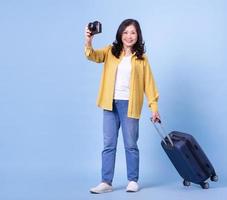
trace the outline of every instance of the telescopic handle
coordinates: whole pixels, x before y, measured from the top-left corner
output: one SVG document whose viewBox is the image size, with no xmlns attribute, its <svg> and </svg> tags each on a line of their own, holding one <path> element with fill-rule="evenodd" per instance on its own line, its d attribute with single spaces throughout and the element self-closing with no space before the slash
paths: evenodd
<svg viewBox="0 0 227 200">
<path fill-rule="evenodd" d="M 159 123 L 162 130 L 162 132 L 160 131 L 156 124 L 156 123 L 153 122 L 152 118 L 149 119 L 152 121 L 152 122 L 156 130 L 160 136 L 165 145 L 167 145 L 166 141 L 165 140 L 165 136 L 164 136 L 165 134 L 168 139 L 171 145 L 172 146 L 173 146 L 173 142 L 169 135 L 165 130 L 161 122 L 161 120 L 158 121 L 158 123 Z"/>
</svg>

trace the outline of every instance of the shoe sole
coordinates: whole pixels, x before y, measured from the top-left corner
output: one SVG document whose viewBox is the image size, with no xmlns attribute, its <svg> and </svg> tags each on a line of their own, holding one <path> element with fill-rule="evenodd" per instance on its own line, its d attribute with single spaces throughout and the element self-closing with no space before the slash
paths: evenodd
<svg viewBox="0 0 227 200">
<path fill-rule="evenodd" d="M 91 194 L 100 194 L 110 192 L 114 191 L 112 190 L 107 190 L 100 192 L 90 191 Z"/>
<path fill-rule="evenodd" d="M 131 193 L 138 192 L 138 190 L 136 191 L 131 190 L 127 190 L 125 191 Z"/>
</svg>

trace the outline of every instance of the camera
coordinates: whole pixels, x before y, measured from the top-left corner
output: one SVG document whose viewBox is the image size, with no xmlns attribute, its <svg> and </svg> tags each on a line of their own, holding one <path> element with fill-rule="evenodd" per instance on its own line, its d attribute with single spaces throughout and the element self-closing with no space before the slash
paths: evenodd
<svg viewBox="0 0 227 200">
<path fill-rule="evenodd" d="M 102 24 L 98 21 L 93 21 L 95 22 L 90 22 L 88 25 L 88 29 L 90 30 L 92 35 L 94 35 L 102 32 Z"/>
</svg>

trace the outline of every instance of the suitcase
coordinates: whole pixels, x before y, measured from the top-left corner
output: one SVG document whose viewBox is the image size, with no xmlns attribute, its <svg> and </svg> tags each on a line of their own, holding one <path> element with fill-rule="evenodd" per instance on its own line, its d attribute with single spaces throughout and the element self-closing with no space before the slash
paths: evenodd
<svg viewBox="0 0 227 200">
<path fill-rule="evenodd" d="M 171 132 L 164 137 L 159 128 L 158 128 L 154 122 L 155 127 L 162 139 L 161 145 L 164 150 L 174 166 L 180 175 L 183 179 L 183 186 L 190 186 L 191 182 L 199 185 L 204 189 L 209 189 L 209 184 L 207 180 L 210 178 L 211 181 L 218 181 L 218 177 L 211 163 L 202 149 L 196 140 L 193 136 L 189 134 L 176 131 Z M 163 133 L 167 133 L 166 132 L 160 121 L 159 123 Z"/>
</svg>

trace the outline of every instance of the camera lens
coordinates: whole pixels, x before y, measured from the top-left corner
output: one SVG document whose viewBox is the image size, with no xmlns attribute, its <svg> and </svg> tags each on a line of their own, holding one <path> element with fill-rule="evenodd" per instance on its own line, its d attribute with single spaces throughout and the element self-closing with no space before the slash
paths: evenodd
<svg viewBox="0 0 227 200">
<path fill-rule="evenodd" d="M 95 27 L 94 23 L 89 23 L 88 25 L 88 29 L 91 31 L 95 31 L 96 29 L 96 25 Z"/>
</svg>

